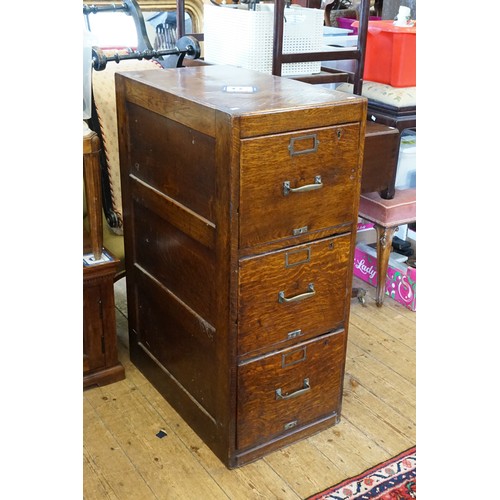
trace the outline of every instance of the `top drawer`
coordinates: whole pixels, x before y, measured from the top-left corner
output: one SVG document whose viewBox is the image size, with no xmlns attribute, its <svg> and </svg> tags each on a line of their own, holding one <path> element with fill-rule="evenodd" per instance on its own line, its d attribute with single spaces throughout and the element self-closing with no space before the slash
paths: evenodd
<svg viewBox="0 0 500 500">
<path fill-rule="evenodd" d="M 269 136 L 253 139 L 243 140 L 241 146 L 240 211 L 240 248 L 248 248 L 253 246 L 352 222 L 356 216 L 354 212 L 355 201 L 359 196 L 358 156 L 359 140 L 359 124 L 351 124 Z"/>
</svg>

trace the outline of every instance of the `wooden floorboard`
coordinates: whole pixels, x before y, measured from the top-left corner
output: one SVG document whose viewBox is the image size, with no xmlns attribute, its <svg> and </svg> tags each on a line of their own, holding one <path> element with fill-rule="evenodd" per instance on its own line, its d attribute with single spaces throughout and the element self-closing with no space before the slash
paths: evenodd
<svg viewBox="0 0 500 500">
<path fill-rule="evenodd" d="M 115 284 L 116 308 L 119 357 L 126 370 L 126 379 L 103 387 L 90 388 L 84 391 L 83 420 L 83 495 L 86 500 L 227 499 L 231 500 L 264 499 L 296 500 L 305 498 L 385 460 L 416 444 L 416 314 L 386 296 L 382 309 L 375 306 L 374 288 L 354 278 L 354 284 L 367 290 L 365 307 L 356 300 L 352 302 L 341 421 L 338 425 L 270 454 L 258 461 L 234 470 L 228 470 L 136 368 L 130 361 L 128 354 L 127 309 L 124 278 Z M 165 438 L 156 437 L 160 429 L 166 433 Z"/>
</svg>

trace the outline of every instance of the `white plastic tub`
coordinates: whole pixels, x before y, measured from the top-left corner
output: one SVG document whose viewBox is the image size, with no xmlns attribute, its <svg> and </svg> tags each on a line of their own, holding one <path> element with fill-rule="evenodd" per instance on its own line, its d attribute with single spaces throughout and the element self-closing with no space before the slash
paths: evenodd
<svg viewBox="0 0 500 500">
<path fill-rule="evenodd" d="M 395 187 L 401 189 L 416 188 L 416 133 L 413 131 L 403 131 L 401 138 L 396 177 Z"/>
</svg>

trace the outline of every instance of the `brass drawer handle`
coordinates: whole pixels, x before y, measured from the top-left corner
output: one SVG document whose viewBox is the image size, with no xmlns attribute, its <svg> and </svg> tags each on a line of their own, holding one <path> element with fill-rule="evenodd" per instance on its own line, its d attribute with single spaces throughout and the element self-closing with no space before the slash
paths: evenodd
<svg viewBox="0 0 500 500">
<path fill-rule="evenodd" d="M 321 176 L 317 175 L 314 180 L 314 183 L 306 185 L 296 188 L 290 188 L 290 181 L 283 182 L 283 191 L 284 197 L 291 193 L 300 193 L 319 189 L 323 187 L 323 182 L 322 184 Z"/>
<path fill-rule="evenodd" d="M 294 398 L 310 390 L 311 388 L 309 380 L 309 378 L 305 378 L 303 383 L 303 387 L 300 389 L 294 392 L 284 395 L 282 394 L 282 390 L 283 389 L 279 388 L 275 390 L 276 400 L 284 400 Z"/>
<path fill-rule="evenodd" d="M 281 290 L 278 294 L 278 302 L 281 303 L 287 303 L 294 302 L 306 299 L 311 297 L 315 295 L 316 292 L 314 288 L 314 284 L 310 283 L 308 286 L 308 292 L 305 292 L 289 298 L 285 297 L 285 292 Z"/>
</svg>

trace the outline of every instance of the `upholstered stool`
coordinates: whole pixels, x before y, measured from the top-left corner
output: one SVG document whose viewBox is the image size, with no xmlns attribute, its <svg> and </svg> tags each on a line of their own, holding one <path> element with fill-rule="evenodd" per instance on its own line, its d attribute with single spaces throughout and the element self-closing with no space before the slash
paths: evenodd
<svg viewBox="0 0 500 500">
<path fill-rule="evenodd" d="M 360 198 L 359 213 L 359 217 L 374 223 L 377 234 L 377 277 L 376 300 L 377 306 L 381 307 L 383 303 L 385 292 L 385 285 L 390 254 L 392 246 L 393 235 L 398 226 L 410 223 L 416 221 L 416 189 L 395 190 L 395 196 L 391 199 L 384 199 L 376 192 L 362 194 Z"/>
<path fill-rule="evenodd" d="M 362 91 L 362 95 L 368 99 L 368 112 L 367 119 L 378 123 L 397 128 L 401 134 L 404 129 L 411 128 L 416 128 L 416 86 L 410 87 L 393 87 L 387 84 L 369 81 L 363 81 Z M 336 87 L 336 90 L 349 93 L 353 93 L 354 84 L 342 83 Z"/>
</svg>

